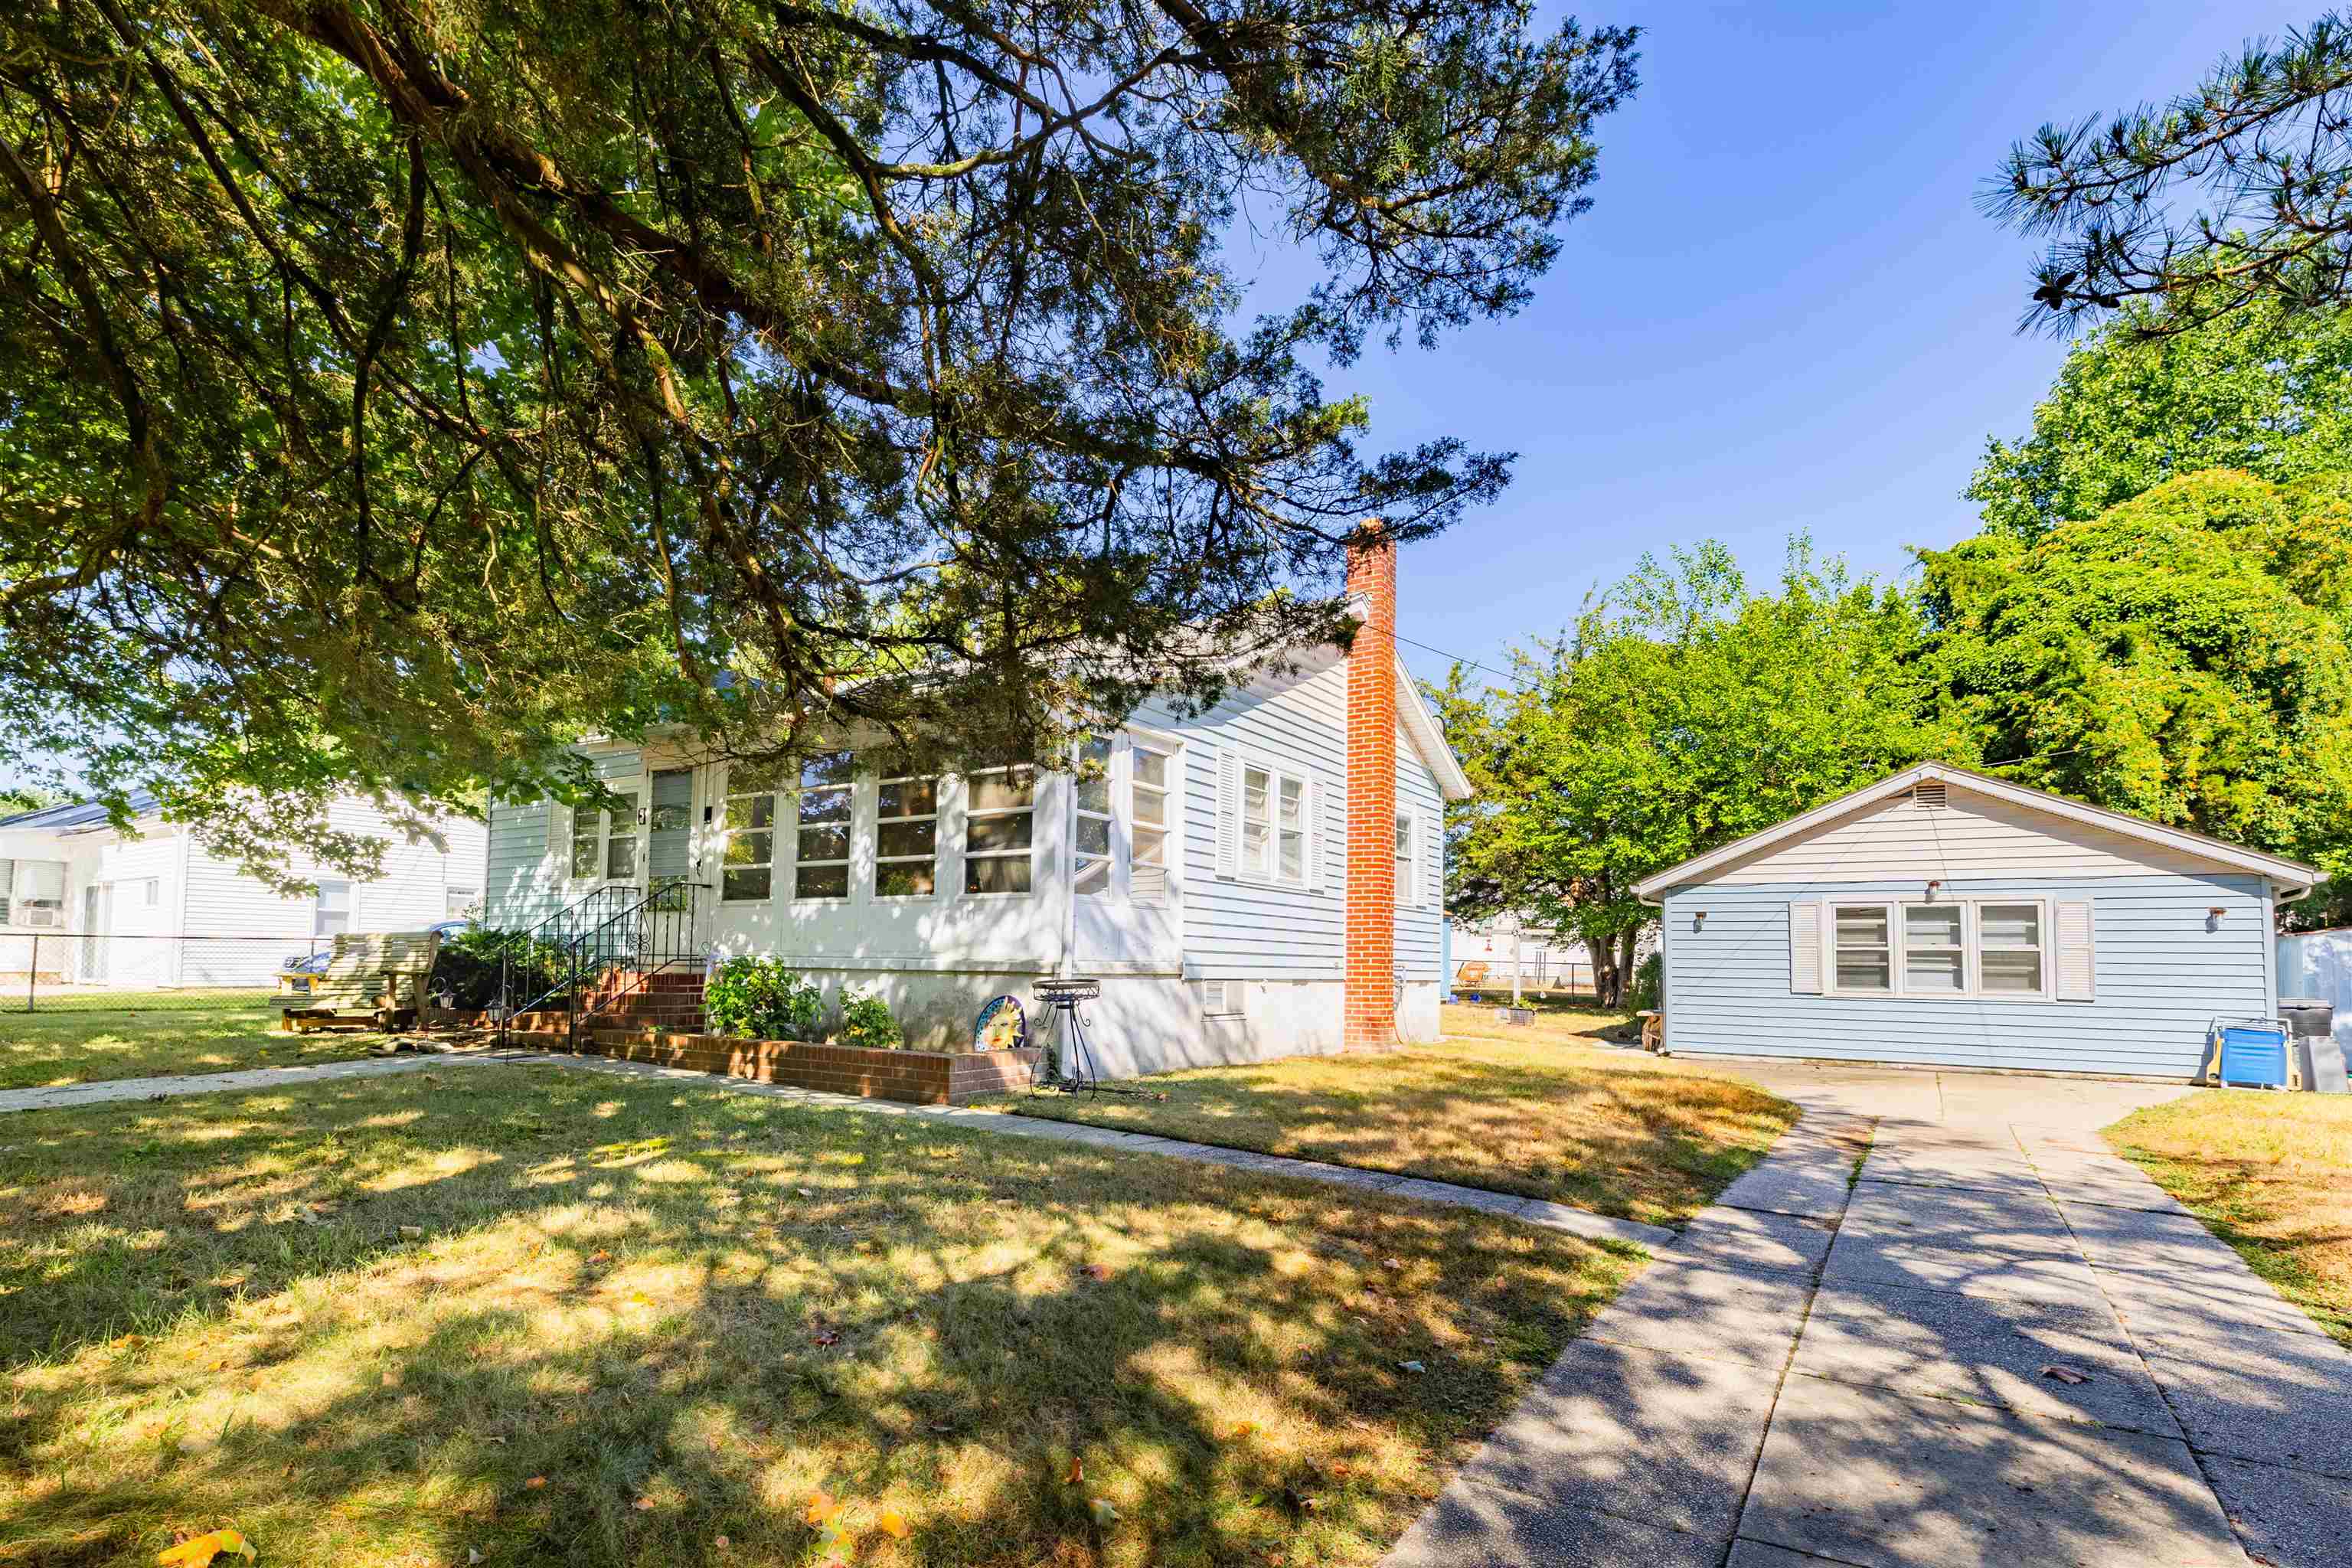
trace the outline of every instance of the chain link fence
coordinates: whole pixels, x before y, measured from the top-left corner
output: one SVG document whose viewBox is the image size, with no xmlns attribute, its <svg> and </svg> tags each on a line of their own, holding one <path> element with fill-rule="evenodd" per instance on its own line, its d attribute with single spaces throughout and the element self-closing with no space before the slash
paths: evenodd
<svg viewBox="0 0 2352 1568">
<path fill-rule="evenodd" d="M 67 931 L 0 931 L 0 1013 L 173 1011 L 247 1007 L 299 999 L 309 992 L 310 975 L 323 968 L 334 944 L 332 936 L 162 934 L 88 934 Z"/>
</svg>

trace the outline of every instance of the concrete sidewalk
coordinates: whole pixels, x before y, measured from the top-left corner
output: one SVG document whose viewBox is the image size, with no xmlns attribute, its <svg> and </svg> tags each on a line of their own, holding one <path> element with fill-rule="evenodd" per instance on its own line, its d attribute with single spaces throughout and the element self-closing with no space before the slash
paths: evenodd
<svg viewBox="0 0 2352 1568">
<path fill-rule="evenodd" d="M 1754 1075 L 1809 1107 L 1807 1119 L 1601 1313 L 1386 1560 L 1395 1568 L 1465 1563 L 1914 1568 L 2040 1563 L 2179 1568 L 2263 1562 L 2292 1568 L 2342 1568 L 2352 1539 L 2352 1359 L 2092 1131 L 2175 1089 L 1936 1074 L 1833 1075 L 1801 1069 Z M 1866 1136 L 1868 1156 L 1850 1194 L 1844 1182 Z"/>
</svg>

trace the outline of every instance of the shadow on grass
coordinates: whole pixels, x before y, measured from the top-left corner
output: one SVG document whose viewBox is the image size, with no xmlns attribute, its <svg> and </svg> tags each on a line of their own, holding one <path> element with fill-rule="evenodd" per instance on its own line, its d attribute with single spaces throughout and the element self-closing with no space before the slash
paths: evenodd
<svg viewBox="0 0 2352 1568">
<path fill-rule="evenodd" d="M 1001 1102 L 1019 1113 L 1155 1133 L 1222 1146 L 1355 1165 L 1550 1200 L 1650 1223 L 1678 1223 L 1698 1211 L 1755 1163 L 1798 1117 L 1796 1106 L 1727 1077 L 1660 1070 L 1648 1064 L 1582 1066 L 1548 1060 L 1541 1046 L 1493 1050 L 1482 1043 L 1375 1056 L 1291 1059 L 1256 1066 L 1199 1069 L 1138 1080 L 1165 1100 L 1021 1095 Z"/>
<path fill-rule="evenodd" d="M 808 1560 L 815 1541 L 800 1510 L 818 1489 L 846 1500 L 861 1563 L 1065 1563 L 1370 1561 L 1622 1277 L 1623 1258 L 1507 1222 L 1232 1172 L 959 1131 L 923 1121 L 807 1112 L 766 1099 L 517 1068 L 120 1110 L 41 1113 L 0 1151 L 0 1342 L 12 1398 L 0 1435 L 0 1563 L 146 1563 L 173 1533 L 236 1522 L 278 1561 L 653 1563 Z M 877 1531 L 885 1507 L 912 1527 L 903 1542 Z"/>
</svg>

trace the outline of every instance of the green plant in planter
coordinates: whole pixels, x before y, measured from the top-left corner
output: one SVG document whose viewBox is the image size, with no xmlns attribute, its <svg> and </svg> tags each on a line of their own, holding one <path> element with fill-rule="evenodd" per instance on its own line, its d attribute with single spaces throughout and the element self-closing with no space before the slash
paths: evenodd
<svg viewBox="0 0 2352 1568">
<path fill-rule="evenodd" d="M 776 959 L 745 956 L 725 960 L 705 984 L 704 1011 L 707 1025 L 716 1032 L 761 1039 L 803 1038 L 814 1028 L 822 1009 L 818 988 Z"/>
<path fill-rule="evenodd" d="M 840 1037 L 843 1044 L 867 1048 L 896 1049 L 904 1047 L 903 1032 L 879 992 L 863 986 L 847 988 L 843 996 L 843 1026 Z"/>
</svg>

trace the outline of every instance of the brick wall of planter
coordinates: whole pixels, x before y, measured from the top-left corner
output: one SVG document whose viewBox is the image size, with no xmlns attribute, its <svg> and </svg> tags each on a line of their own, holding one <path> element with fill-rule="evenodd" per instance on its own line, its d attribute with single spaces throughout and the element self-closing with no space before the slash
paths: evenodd
<svg viewBox="0 0 2352 1568">
<path fill-rule="evenodd" d="M 965 1104 L 984 1095 L 1029 1088 L 1044 1052 L 1036 1048 L 975 1053 L 894 1050 L 785 1041 L 754 1041 L 722 1036 L 642 1031 L 602 1031 L 582 1041 L 580 1053 L 715 1074 L 755 1081 L 921 1105 Z"/>
</svg>

